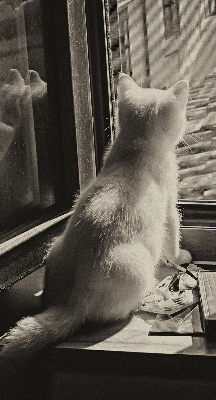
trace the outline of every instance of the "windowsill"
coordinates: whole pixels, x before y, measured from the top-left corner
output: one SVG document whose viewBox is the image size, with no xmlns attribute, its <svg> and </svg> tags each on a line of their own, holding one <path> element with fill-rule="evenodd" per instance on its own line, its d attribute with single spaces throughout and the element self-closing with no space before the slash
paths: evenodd
<svg viewBox="0 0 216 400">
<path fill-rule="evenodd" d="M 191 335 L 159 334 L 149 335 L 149 324 L 137 315 L 130 320 L 92 330 L 83 329 L 72 341 L 63 342 L 57 346 L 45 349 L 39 358 L 37 370 L 41 371 L 46 389 L 51 394 L 48 398 L 52 400 L 61 398 L 62 392 L 71 393 L 77 388 L 80 394 L 80 399 L 88 398 L 92 400 L 96 390 L 100 399 L 101 393 L 109 382 L 109 390 L 114 390 L 126 388 L 133 393 L 133 397 L 124 397 L 140 399 L 140 392 L 145 384 L 149 384 L 151 392 L 160 379 L 164 386 L 163 393 L 170 391 L 171 386 L 176 379 L 181 387 L 182 393 L 187 390 L 185 385 L 189 384 L 191 390 L 199 395 L 198 381 L 202 380 L 204 386 L 214 384 L 216 363 L 216 343 L 209 342 L 202 333 L 198 335 Z M 0 294 L 0 325 L 2 334 L 15 324 L 18 319 L 41 311 L 40 297 L 33 296 L 42 289 L 45 267 L 41 267 L 11 286 L 9 290 L 3 290 Z M 214 246 L 216 239 L 216 229 L 201 229 L 189 228 L 182 228 L 183 244 L 192 251 L 195 260 L 216 260 L 216 253 Z M 103 398 L 121 398 L 115 395 Z M 56 235 L 56 229 L 53 230 L 52 237 Z M 136 398 L 134 390 L 139 390 Z M 92 388 L 92 378 L 95 383 Z M 4 254 L 1 258 L 11 253 Z M 88 393 L 86 398 L 86 389 Z"/>
<path fill-rule="evenodd" d="M 154 334 L 149 336 L 150 326 L 146 321 L 135 314 L 132 319 L 115 324 L 110 324 L 100 327 L 92 332 L 90 327 L 87 332 L 83 331 L 73 340 L 58 345 L 55 349 L 84 349 L 93 350 L 122 351 L 143 353 L 176 354 L 187 354 L 206 355 L 206 349 L 200 348 L 200 344 L 205 342 L 204 335 L 199 335 L 198 346 L 197 345 L 197 337 L 194 344 L 191 336 L 163 335 L 158 335 Z M 0 295 L 2 309 L 4 314 L 4 318 L 10 317 L 15 320 L 27 314 L 31 314 L 39 311 L 41 306 L 39 297 L 34 295 L 42 290 L 44 277 L 45 267 L 42 267 L 15 284 L 8 290 L 2 291 Z M 176 271 L 165 266 L 159 280 L 168 275 L 172 275 Z M 216 354 L 216 346 L 212 348 L 210 354 Z M 10 310 L 11 317 L 4 311 Z"/>
<path fill-rule="evenodd" d="M 77 337 L 74 341 L 63 343 L 55 348 L 60 350 L 65 349 L 76 349 L 104 351 L 145 353 L 168 354 L 201 355 L 216 355 L 216 344 L 209 350 L 206 346 L 206 341 L 203 333 L 194 339 L 193 335 L 164 335 L 159 334 L 149 335 L 150 325 L 143 319 L 136 315 L 129 321 L 124 321 L 118 324 L 106 326 L 92 333 L 83 333 Z M 10 321 L 7 328 L 4 321 L 5 330 L 15 323 L 18 319 L 25 315 L 34 313 L 40 310 L 40 298 L 34 295 L 42 290 L 45 267 L 41 267 L 11 286 L 10 290 L 3 290 L 0 295 L 2 309 L 4 316 L 7 315 Z M 216 260 L 216 250 L 214 250 L 214 246 L 216 235 L 216 230 L 190 228 L 182 228 L 182 239 L 184 246 L 190 250 L 195 261 L 199 259 L 198 263 L 204 260 L 212 261 Z M 171 275 L 177 271 L 167 267 L 163 267 L 158 278 L 160 282 L 166 275 Z M 205 251 L 202 247 L 205 242 Z M 202 257 L 197 257 L 200 253 Z M 208 254 L 208 259 L 205 254 Z"/>
<path fill-rule="evenodd" d="M 207 341 L 203 334 L 197 335 L 148 335 L 149 327 L 141 318 L 135 316 L 130 320 L 117 324 L 109 325 L 93 330 L 85 329 L 71 341 L 64 342 L 59 345 L 43 351 L 36 364 L 45 380 L 45 384 L 49 393 L 53 394 L 49 399 L 63 398 L 52 393 L 65 393 L 65 390 L 70 390 L 70 386 L 78 386 L 80 392 L 86 394 L 86 388 L 83 382 L 89 379 L 103 386 L 100 379 L 111 379 L 110 389 L 119 385 L 124 378 L 132 391 L 136 386 L 136 379 L 140 380 L 139 385 L 143 386 L 146 379 L 156 380 L 155 384 L 158 384 L 158 380 L 162 379 L 162 382 L 178 380 L 178 385 L 183 385 L 183 391 L 185 386 L 185 381 L 196 386 L 200 378 L 205 385 L 215 381 L 216 353 L 216 344 Z M 25 315 L 40 312 L 40 299 L 33 295 L 41 290 L 43 285 L 44 266 L 11 287 L 10 290 L 3 291 L 0 295 L 2 315 L 1 325 L 6 329 L 14 325 L 15 321 Z M 88 398 L 92 399 L 96 389 L 88 387 Z M 7 328 L 5 324 L 5 319 L 9 321 Z M 85 398 L 80 393 L 81 399 Z"/>
</svg>

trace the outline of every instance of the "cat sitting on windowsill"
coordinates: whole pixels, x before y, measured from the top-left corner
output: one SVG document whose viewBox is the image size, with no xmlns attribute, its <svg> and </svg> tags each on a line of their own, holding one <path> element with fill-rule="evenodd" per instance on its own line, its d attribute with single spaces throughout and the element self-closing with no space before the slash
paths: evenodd
<svg viewBox="0 0 216 400">
<path fill-rule="evenodd" d="M 188 251 L 179 249 L 180 241 L 179 227 L 180 217 L 176 207 L 178 178 L 175 148 L 184 133 L 186 104 L 188 96 L 188 83 L 182 80 L 167 90 L 147 89 L 139 88 L 129 76 L 121 74 L 119 79 L 118 96 L 118 135 L 106 155 L 103 169 L 87 189 L 81 194 L 74 207 L 74 211 L 62 236 L 53 244 L 47 257 L 45 283 L 42 299 L 45 311 L 37 315 L 23 319 L 7 334 L 2 339 L 3 346 L 0 355 L 0 369 L 6 371 L 11 371 L 26 362 L 37 352 L 47 345 L 56 343 L 68 338 L 86 322 L 118 321 L 127 317 L 140 306 L 144 297 L 155 284 L 161 258 L 177 264 L 191 262 L 191 256 Z"/>
</svg>

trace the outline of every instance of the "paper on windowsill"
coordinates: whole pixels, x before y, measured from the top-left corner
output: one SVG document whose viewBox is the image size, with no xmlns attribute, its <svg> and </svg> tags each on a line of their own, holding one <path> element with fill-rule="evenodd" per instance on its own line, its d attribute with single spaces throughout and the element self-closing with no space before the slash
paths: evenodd
<svg viewBox="0 0 216 400">
<path fill-rule="evenodd" d="M 143 303 L 135 315 L 147 321 L 151 326 L 149 334 L 168 334 L 172 333 L 177 334 L 186 334 L 199 333 L 203 332 L 201 326 L 198 302 L 199 302 L 199 298 L 197 290 L 197 281 L 196 279 L 199 268 L 194 265 L 190 265 L 188 269 L 192 272 L 195 278 L 180 270 L 175 274 L 164 279 L 143 299 Z"/>
</svg>

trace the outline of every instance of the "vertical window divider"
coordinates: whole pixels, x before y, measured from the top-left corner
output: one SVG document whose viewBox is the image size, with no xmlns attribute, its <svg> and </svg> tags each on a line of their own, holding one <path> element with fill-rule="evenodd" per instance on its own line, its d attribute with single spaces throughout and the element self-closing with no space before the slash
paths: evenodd
<svg viewBox="0 0 216 400">
<path fill-rule="evenodd" d="M 70 50 L 72 81 L 74 104 L 74 110 L 76 130 L 78 160 L 80 188 L 81 190 L 96 176 L 94 139 L 92 109 L 92 103 L 90 82 L 87 37 L 85 6 L 85 0 L 75 1 L 67 0 L 68 18 L 69 32 Z"/>
<path fill-rule="evenodd" d="M 94 124 L 95 145 L 96 157 L 96 164 L 97 172 L 101 169 L 102 164 L 104 149 L 112 137 L 111 105 L 113 89 L 110 91 L 112 76 L 112 70 L 108 70 L 111 65 L 109 49 L 109 32 L 107 31 L 109 27 L 108 4 L 102 0 L 86 0 L 85 3 L 87 30 L 87 35 L 89 56 L 90 76 L 91 81 L 92 101 Z"/>
</svg>

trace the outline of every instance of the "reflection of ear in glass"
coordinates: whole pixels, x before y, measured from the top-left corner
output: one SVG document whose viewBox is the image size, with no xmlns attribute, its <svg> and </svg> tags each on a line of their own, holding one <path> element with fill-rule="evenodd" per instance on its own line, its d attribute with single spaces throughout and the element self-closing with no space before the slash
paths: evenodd
<svg viewBox="0 0 216 400">
<path fill-rule="evenodd" d="M 7 81 L 2 87 L 0 92 L 1 102 L 1 116 L 2 122 L 17 129 L 20 124 L 21 114 L 20 106 L 21 108 L 21 102 L 26 90 L 25 83 L 20 73 L 17 69 L 11 69 L 8 75 Z"/>
</svg>

